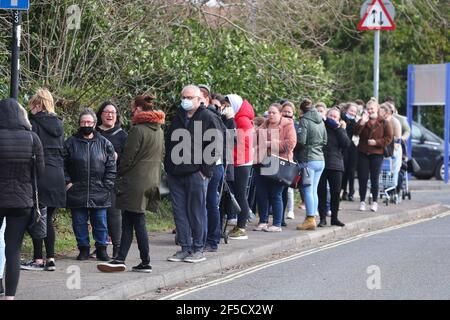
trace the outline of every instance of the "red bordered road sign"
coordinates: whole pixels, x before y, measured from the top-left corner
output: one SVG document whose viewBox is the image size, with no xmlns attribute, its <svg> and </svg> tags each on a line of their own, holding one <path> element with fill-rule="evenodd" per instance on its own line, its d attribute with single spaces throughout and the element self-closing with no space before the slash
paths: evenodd
<svg viewBox="0 0 450 320">
<path fill-rule="evenodd" d="M 368 6 L 367 10 L 358 25 L 358 30 L 395 30 L 396 26 L 392 18 L 384 5 L 382 0 L 373 0 L 370 6 Z"/>
</svg>

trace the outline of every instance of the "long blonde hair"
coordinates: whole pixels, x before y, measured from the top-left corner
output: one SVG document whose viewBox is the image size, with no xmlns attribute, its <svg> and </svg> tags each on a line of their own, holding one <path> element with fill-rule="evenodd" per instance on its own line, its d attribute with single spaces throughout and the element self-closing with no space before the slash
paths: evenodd
<svg viewBox="0 0 450 320">
<path fill-rule="evenodd" d="M 38 105 L 44 110 L 49 113 L 53 113 L 54 115 L 55 111 L 54 100 L 50 91 L 44 88 L 39 88 L 36 93 L 30 100 L 30 104 L 33 105 Z"/>
</svg>

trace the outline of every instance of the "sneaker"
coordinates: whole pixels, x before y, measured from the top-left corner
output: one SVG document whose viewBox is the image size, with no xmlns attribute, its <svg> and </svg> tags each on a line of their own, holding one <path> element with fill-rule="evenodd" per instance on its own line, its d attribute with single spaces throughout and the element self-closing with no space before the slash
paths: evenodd
<svg viewBox="0 0 450 320">
<path fill-rule="evenodd" d="M 366 209 L 366 205 L 364 201 L 362 201 L 361 203 L 360 201 L 359 211 L 365 211 Z"/>
<path fill-rule="evenodd" d="M 218 248 L 214 248 L 209 245 L 206 245 L 204 248 L 203 252 L 217 252 L 218 250 Z"/>
<path fill-rule="evenodd" d="M 273 225 L 271 226 L 266 228 L 262 231 L 269 232 L 282 232 L 282 228 L 281 227 L 273 226 Z"/>
<path fill-rule="evenodd" d="M 240 228 L 235 227 L 229 234 L 229 239 L 238 240 L 244 240 L 248 239 L 248 237 L 245 230 L 241 230 Z"/>
<path fill-rule="evenodd" d="M 54 271 L 56 270 L 56 266 L 54 260 L 47 260 L 46 265 L 45 263 L 44 270 L 47 271 Z"/>
<path fill-rule="evenodd" d="M 146 264 L 140 263 L 139 265 L 132 267 L 132 271 L 137 272 L 150 273 L 152 272 L 152 268 L 150 264 Z"/>
<path fill-rule="evenodd" d="M 255 219 L 256 217 L 256 216 L 250 209 L 248 221 L 250 222 L 251 221 Z"/>
<path fill-rule="evenodd" d="M 237 224 L 237 219 L 229 219 L 227 223 L 229 227 L 230 226 L 236 226 Z"/>
<path fill-rule="evenodd" d="M 371 205 L 370 210 L 374 212 L 377 212 L 378 208 L 378 204 L 377 202 L 373 202 Z"/>
<path fill-rule="evenodd" d="M 306 207 L 304 202 L 302 202 L 299 207 L 300 209 L 305 210 L 306 210 Z"/>
<path fill-rule="evenodd" d="M 192 263 L 196 263 L 201 262 L 206 260 L 206 258 L 203 253 L 204 252 L 198 251 L 196 252 L 191 254 L 184 259 L 184 262 Z"/>
<path fill-rule="evenodd" d="M 294 211 L 289 211 L 286 217 L 288 219 L 295 219 Z"/>
<path fill-rule="evenodd" d="M 268 225 L 267 223 L 259 223 L 254 229 L 253 227 L 253 231 L 262 231 L 269 226 Z"/>
<path fill-rule="evenodd" d="M 36 260 L 33 260 L 26 263 L 24 263 L 21 265 L 21 269 L 23 270 L 36 271 L 43 271 L 45 266 L 44 263 L 39 264 L 34 261 Z"/>
<path fill-rule="evenodd" d="M 183 262 L 185 258 L 189 256 L 190 254 L 190 252 L 186 251 L 178 251 L 172 256 L 166 259 L 169 261 L 176 262 Z"/>
<path fill-rule="evenodd" d="M 112 261 L 105 263 L 101 263 L 97 265 L 97 269 L 102 272 L 109 272 L 107 273 L 114 272 L 122 272 L 126 270 L 126 266 L 124 262 L 116 260 L 112 260 Z"/>
</svg>

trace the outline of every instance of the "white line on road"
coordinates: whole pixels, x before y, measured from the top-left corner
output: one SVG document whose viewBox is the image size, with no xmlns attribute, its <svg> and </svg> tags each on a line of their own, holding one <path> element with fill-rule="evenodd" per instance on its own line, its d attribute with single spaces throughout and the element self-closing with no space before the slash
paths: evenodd
<svg viewBox="0 0 450 320">
<path fill-rule="evenodd" d="M 391 227 L 354 236 L 350 238 L 338 241 L 316 248 L 308 250 L 283 258 L 260 264 L 224 277 L 219 279 L 215 280 L 189 288 L 174 293 L 161 298 L 158 300 L 174 300 L 201 290 L 207 288 L 223 284 L 269 267 L 279 264 L 297 259 L 316 253 L 343 245 L 365 238 L 403 228 L 421 223 L 448 216 L 450 216 L 450 211 L 446 212 L 432 217 L 414 221 Z"/>
</svg>

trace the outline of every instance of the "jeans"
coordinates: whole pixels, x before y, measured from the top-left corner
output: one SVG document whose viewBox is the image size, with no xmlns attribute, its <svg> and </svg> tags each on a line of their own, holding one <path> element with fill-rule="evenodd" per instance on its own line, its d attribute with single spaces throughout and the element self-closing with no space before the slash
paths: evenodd
<svg viewBox="0 0 450 320">
<path fill-rule="evenodd" d="M 213 170 L 213 175 L 208 185 L 207 192 L 206 204 L 207 212 L 207 235 L 206 244 L 212 248 L 217 249 L 221 236 L 220 232 L 221 228 L 221 223 L 219 207 L 219 188 L 220 188 L 224 173 L 224 169 L 223 165 L 216 165 Z"/>
<path fill-rule="evenodd" d="M 285 186 L 280 183 L 274 181 L 261 176 L 258 171 L 256 178 L 256 195 L 258 204 L 260 219 L 259 223 L 268 223 L 269 209 L 270 205 L 272 207 L 273 215 L 273 225 L 277 227 L 281 226 L 283 211 L 283 205 L 282 194 Z"/>
<path fill-rule="evenodd" d="M 0 224 L 5 221 L 5 216 L 6 218 L 7 226 L 5 230 L 5 253 L 6 261 L 5 284 L 5 296 L 15 296 L 20 276 L 20 255 L 25 231 L 30 219 L 31 212 L 31 208 L 17 209 L 12 209 L 6 208 L 4 209 L 0 209 Z"/>
<path fill-rule="evenodd" d="M 207 226 L 206 195 L 209 180 L 202 177 L 199 171 L 185 176 L 174 176 L 168 173 L 167 177 L 175 223 L 178 240 L 183 251 L 195 252 L 199 251 L 202 253 L 206 242 Z"/>
<path fill-rule="evenodd" d="M 55 230 L 53 224 L 53 216 L 56 208 L 47 207 L 47 234 L 46 238 L 42 239 L 33 239 L 34 256 L 32 257 L 35 259 L 43 259 L 43 243 L 45 243 L 46 251 L 46 255 L 47 259 L 55 257 Z"/>
<path fill-rule="evenodd" d="M 88 225 L 88 220 L 89 218 L 92 227 L 92 231 L 96 246 L 107 246 L 108 242 L 107 215 L 107 208 L 75 208 L 71 209 L 72 215 L 72 224 L 78 247 L 89 247 L 90 243 Z"/>
<path fill-rule="evenodd" d="M 311 175 L 311 185 L 303 188 L 305 196 L 304 202 L 305 200 L 306 214 L 308 216 L 317 216 L 318 210 L 318 197 L 317 190 L 321 175 L 324 169 L 325 163 L 324 161 L 310 161 L 306 163 Z"/>
<path fill-rule="evenodd" d="M 379 177 L 384 157 L 381 155 L 375 154 L 367 155 L 363 153 L 359 153 L 358 164 L 358 177 L 359 185 L 360 201 L 364 202 L 366 197 L 367 188 L 367 184 L 369 177 L 370 172 L 371 191 L 373 199 L 373 202 L 377 202 L 379 190 Z"/>
<path fill-rule="evenodd" d="M 3 279 L 4 269 L 6 260 L 5 259 L 5 237 L 4 239 L 5 233 L 6 223 L 5 219 L 3 219 L 3 223 L 1 224 L 0 233 L 0 279 Z"/>
<path fill-rule="evenodd" d="M 402 164 L 402 148 L 399 146 L 398 148 L 394 149 L 393 160 L 393 181 L 396 183 L 398 183 L 399 179 L 398 179 Z"/>
<path fill-rule="evenodd" d="M 117 257 L 114 259 L 120 261 L 125 261 L 132 243 L 133 237 L 133 228 L 135 231 L 136 237 L 141 260 L 144 265 L 150 264 L 149 246 L 149 242 L 148 235 L 146 227 L 145 214 L 143 213 L 139 213 L 124 211 L 122 214 L 122 232 L 121 237 L 120 248 Z"/>
</svg>

